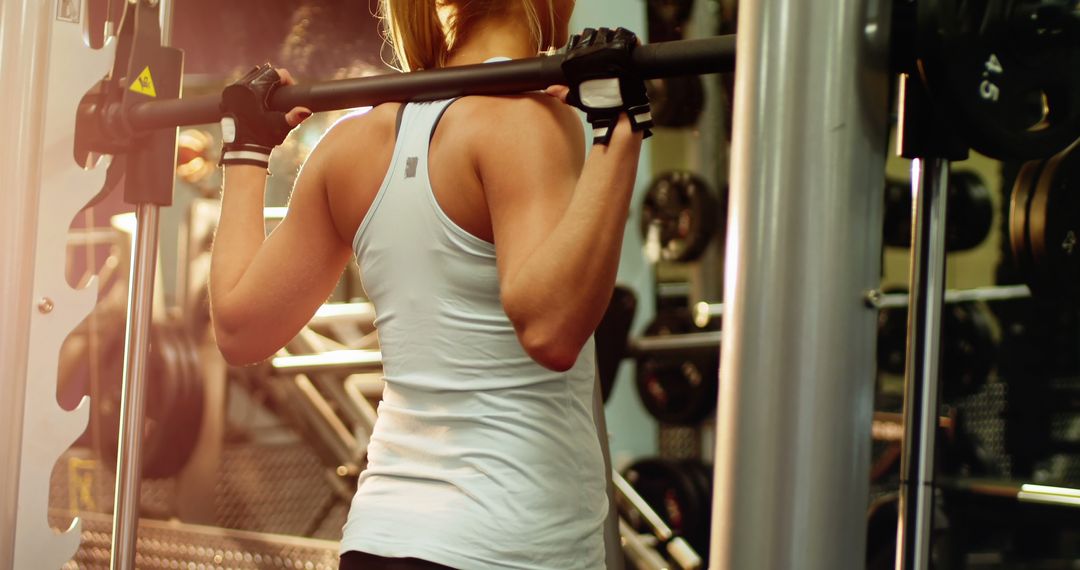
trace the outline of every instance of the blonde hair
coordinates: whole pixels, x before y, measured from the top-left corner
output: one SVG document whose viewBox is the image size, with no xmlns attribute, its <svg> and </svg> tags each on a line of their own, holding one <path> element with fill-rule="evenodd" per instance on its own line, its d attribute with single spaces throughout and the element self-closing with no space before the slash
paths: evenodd
<svg viewBox="0 0 1080 570">
<path fill-rule="evenodd" d="M 396 68 L 402 71 L 412 71 L 443 67 L 451 51 L 458 46 L 474 24 L 488 16 L 504 14 L 513 7 L 514 2 L 519 3 L 527 19 L 533 41 L 538 51 L 552 49 L 554 45 L 544 45 L 553 41 L 555 26 L 554 8 L 551 0 L 545 0 L 548 8 L 547 22 L 542 22 L 533 0 L 380 0 L 379 15 L 382 22 L 383 32 L 393 51 L 396 61 Z"/>
</svg>

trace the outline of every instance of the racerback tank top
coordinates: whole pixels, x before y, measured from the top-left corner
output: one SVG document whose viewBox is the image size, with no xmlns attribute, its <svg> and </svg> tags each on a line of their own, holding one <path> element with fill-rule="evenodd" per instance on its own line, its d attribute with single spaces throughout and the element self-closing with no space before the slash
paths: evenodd
<svg viewBox="0 0 1080 570">
<path fill-rule="evenodd" d="M 353 244 L 365 290 L 376 309 L 386 385 L 368 450 L 368 466 L 360 476 L 341 544 L 341 552 L 356 550 L 386 557 L 416 557 L 460 569 L 570 570 L 604 568 L 603 525 L 608 511 L 604 467 L 592 410 L 595 381 L 594 345 L 591 339 L 570 371 L 559 373 L 540 367 L 522 348 L 501 303 L 494 245 L 463 230 L 446 215 L 433 194 L 428 175 L 428 151 L 433 129 L 452 100 L 406 105 L 387 176 L 355 236 Z"/>
</svg>

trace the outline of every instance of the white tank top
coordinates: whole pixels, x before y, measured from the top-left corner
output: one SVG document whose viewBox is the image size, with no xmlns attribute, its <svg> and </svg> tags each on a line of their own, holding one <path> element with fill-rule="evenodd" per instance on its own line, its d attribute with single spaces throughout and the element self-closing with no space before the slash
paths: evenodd
<svg viewBox="0 0 1080 570">
<path fill-rule="evenodd" d="M 341 544 L 341 552 L 355 550 L 388 557 L 416 557 L 460 569 L 598 569 L 604 567 L 603 525 L 608 509 L 603 462 L 592 411 L 595 367 L 593 341 L 585 345 L 575 366 L 565 373 L 554 372 L 540 366 L 525 353 L 501 304 L 494 245 L 464 231 L 445 214 L 434 197 L 428 175 L 428 150 L 433 128 L 452 100 L 406 105 L 389 170 L 353 242 L 365 290 L 376 309 L 385 380 L 384 394 L 368 449 L 368 467 L 360 476 Z"/>
</svg>

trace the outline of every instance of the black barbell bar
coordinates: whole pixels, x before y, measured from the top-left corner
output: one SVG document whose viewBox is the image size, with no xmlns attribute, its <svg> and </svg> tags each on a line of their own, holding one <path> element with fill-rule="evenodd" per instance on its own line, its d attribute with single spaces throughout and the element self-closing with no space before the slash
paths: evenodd
<svg viewBox="0 0 1080 570">
<path fill-rule="evenodd" d="M 394 73 L 278 88 L 270 102 L 271 108 L 282 112 L 301 105 L 317 112 L 368 106 L 390 101 L 410 102 L 436 100 L 468 95 L 491 95 L 533 91 L 566 82 L 561 67 L 565 54 L 501 62 L 458 66 L 406 73 Z M 646 79 L 734 71 L 736 35 L 723 35 L 713 37 L 642 45 L 633 51 L 635 67 Z M 128 110 L 127 123 L 139 131 L 218 122 L 221 116 L 219 95 L 211 95 L 136 104 Z"/>
</svg>

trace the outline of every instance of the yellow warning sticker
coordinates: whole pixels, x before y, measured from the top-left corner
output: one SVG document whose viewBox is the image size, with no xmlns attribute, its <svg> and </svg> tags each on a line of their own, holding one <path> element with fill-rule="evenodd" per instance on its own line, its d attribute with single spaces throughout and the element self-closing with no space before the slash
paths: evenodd
<svg viewBox="0 0 1080 570">
<path fill-rule="evenodd" d="M 139 75 L 131 85 L 130 90 L 147 96 L 156 98 L 156 91 L 154 85 L 152 76 L 148 65 Z"/>
</svg>

